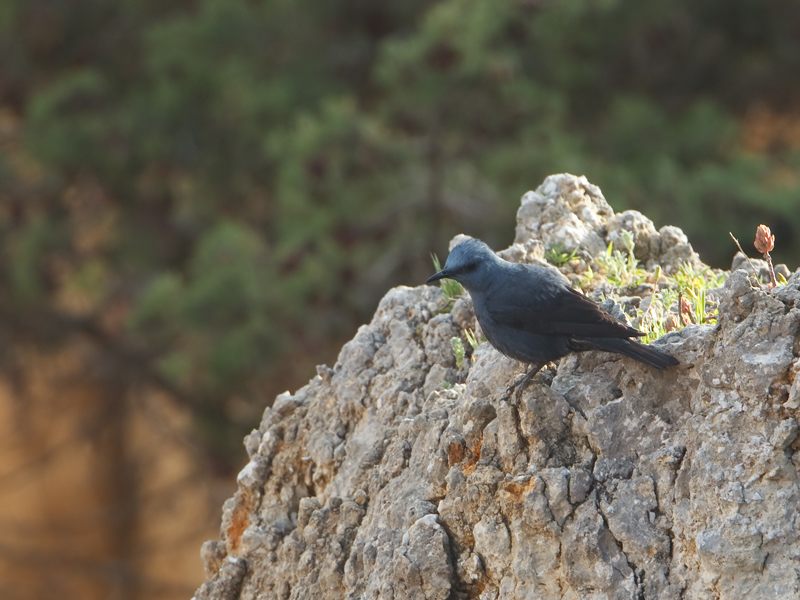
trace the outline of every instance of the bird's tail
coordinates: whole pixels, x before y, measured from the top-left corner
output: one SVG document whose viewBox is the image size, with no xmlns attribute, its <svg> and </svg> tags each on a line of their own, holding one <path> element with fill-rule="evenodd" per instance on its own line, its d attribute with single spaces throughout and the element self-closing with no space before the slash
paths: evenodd
<svg viewBox="0 0 800 600">
<path fill-rule="evenodd" d="M 671 366 L 680 364 L 677 359 L 662 352 L 651 346 L 640 343 L 636 341 L 622 338 L 584 338 L 583 340 L 593 349 L 617 353 L 621 354 L 642 363 L 660 370 L 663 370 Z"/>
</svg>

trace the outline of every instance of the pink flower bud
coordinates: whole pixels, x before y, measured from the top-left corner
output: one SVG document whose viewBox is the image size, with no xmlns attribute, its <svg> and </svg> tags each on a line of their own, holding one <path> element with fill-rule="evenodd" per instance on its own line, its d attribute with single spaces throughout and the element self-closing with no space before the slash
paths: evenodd
<svg viewBox="0 0 800 600">
<path fill-rule="evenodd" d="M 774 244 L 775 236 L 771 234 L 770 228 L 762 224 L 758 226 L 756 235 L 754 245 L 758 252 L 764 254 L 773 250 Z"/>
</svg>

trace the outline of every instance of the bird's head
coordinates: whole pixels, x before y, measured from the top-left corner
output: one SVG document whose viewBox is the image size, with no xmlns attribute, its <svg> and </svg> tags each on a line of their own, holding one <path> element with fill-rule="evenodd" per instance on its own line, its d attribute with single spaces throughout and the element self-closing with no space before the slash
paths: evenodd
<svg viewBox="0 0 800 600">
<path fill-rule="evenodd" d="M 487 245 L 478 239 L 470 238 L 455 246 L 449 255 L 443 269 L 429 278 L 426 283 L 431 283 L 446 278 L 452 279 L 460 283 L 469 291 L 480 291 L 488 287 L 493 279 L 492 274 L 501 260 Z"/>
</svg>

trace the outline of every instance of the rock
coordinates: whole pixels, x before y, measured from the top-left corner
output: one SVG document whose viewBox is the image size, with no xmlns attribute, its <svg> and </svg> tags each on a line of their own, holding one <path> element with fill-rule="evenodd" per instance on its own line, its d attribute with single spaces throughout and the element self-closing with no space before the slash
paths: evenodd
<svg viewBox="0 0 800 600">
<path fill-rule="evenodd" d="M 579 248 L 593 257 L 606 250 L 606 244 L 601 233 L 607 220 L 613 217 L 613 210 L 606 201 L 598 187 L 589 183 L 585 177 L 576 177 L 568 174 L 550 175 L 537 190 L 524 194 L 517 216 L 517 225 L 515 243 L 524 246 L 534 240 L 539 240 L 545 247 L 559 244 L 569 251 Z"/>
<path fill-rule="evenodd" d="M 452 570 L 449 559 L 449 537 L 438 523 L 435 514 L 428 514 L 415 522 L 403 537 L 394 565 L 391 581 L 391 587 L 394 600 L 406 599 L 445 600 L 450 595 Z M 382 593 L 386 587 L 381 586 Z"/>
<path fill-rule="evenodd" d="M 247 564 L 244 559 L 228 557 L 224 562 L 218 572 L 213 575 L 196 593 L 192 600 L 235 600 L 239 597 L 241 590 L 242 582 L 247 570 Z"/>
<path fill-rule="evenodd" d="M 731 271 L 743 270 L 749 274 L 754 274 L 754 269 L 760 281 L 765 283 L 770 281 L 770 277 L 769 268 L 766 260 L 752 258 L 748 259 L 742 252 L 737 252 L 732 261 Z M 791 274 L 788 268 L 785 264 L 776 264 L 773 268 L 776 277 L 780 275 L 787 279 L 789 278 Z"/>
<path fill-rule="evenodd" d="M 574 598 L 587 598 L 594 597 L 621 600 L 635 597 L 637 585 L 636 576 L 627 558 L 620 549 L 618 542 L 606 526 L 593 498 L 589 499 L 577 508 L 572 519 L 566 524 L 561 541 L 562 548 L 561 567 L 566 592 Z M 555 597 L 569 598 L 568 594 Z"/>
<path fill-rule="evenodd" d="M 584 271 L 588 262 L 596 269 L 595 258 L 606 250 L 609 243 L 613 243 L 616 250 L 624 251 L 621 230 L 633 233 L 636 257 L 652 271 L 658 264 L 668 273 L 676 272 L 682 263 L 687 262 L 699 270 L 704 266 L 681 230 L 673 226 L 664 226 L 657 232 L 652 222 L 639 212 L 631 210 L 615 215 L 599 188 L 589 183 L 585 177 L 577 177 L 567 174 L 550 175 L 536 190 L 524 194 L 518 213 L 515 246 L 533 249 L 538 242 L 543 248 L 559 244 L 568 251 L 577 249 L 582 260 L 568 263 L 560 268 L 568 274 Z M 512 251 L 509 256 L 501 252 L 504 258 L 525 257 L 525 252 Z M 537 262 L 532 257 L 525 262 Z"/>
<path fill-rule="evenodd" d="M 505 399 L 506 389 L 526 368 L 482 343 L 456 372 L 450 339 L 477 325 L 468 295 L 456 301 L 448 314 L 442 291 L 433 285 L 390 289 L 373 317 L 343 348 L 333 369 L 325 368 L 300 391 L 280 395 L 245 442 L 250 460 L 240 473 L 236 495 L 224 504 L 220 541 L 205 543 L 202 554 L 208 577 L 195 598 L 350 598 L 533 598 L 566 600 L 746 598 L 753 600 L 800 597 L 800 512 L 798 412 L 800 406 L 800 272 L 787 277 L 790 283 L 770 291 L 753 287 L 744 270 L 736 270 L 715 296 L 721 304 L 718 324 L 686 326 L 656 341 L 682 362 L 680 366 L 662 373 L 615 355 L 593 352 L 565 357 L 558 366 L 536 376 L 517 405 Z M 558 174 L 524 197 L 518 215 L 517 238 L 505 256 L 525 263 L 541 260 L 543 247 L 556 241 L 578 250 L 584 265 L 631 230 L 639 258 L 648 265 L 676 270 L 684 260 L 703 268 L 681 231 L 670 226 L 657 230 L 647 218 L 632 210 L 615 216 L 598 189 L 582 178 Z M 655 287 L 642 287 L 608 305 L 622 317 L 645 304 Z"/>
<path fill-rule="evenodd" d="M 606 239 L 613 244 L 615 248 L 621 250 L 626 248 L 621 234 L 622 231 L 630 232 L 633 236 L 635 256 L 642 262 L 657 259 L 661 253 L 661 245 L 653 222 L 636 210 L 630 210 L 616 214 L 607 221 L 606 226 L 607 233 Z"/>
<path fill-rule="evenodd" d="M 679 228 L 667 225 L 661 228 L 656 235 L 655 239 L 650 242 L 651 248 L 658 247 L 657 253 L 651 256 L 647 264 L 648 268 L 653 268 L 657 263 L 668 273 L 675 273 L 683 263 L 688 263 L 699 270 L 704 267 L 697 254 L 692 248 L 686 236 Z"/>
</svg>

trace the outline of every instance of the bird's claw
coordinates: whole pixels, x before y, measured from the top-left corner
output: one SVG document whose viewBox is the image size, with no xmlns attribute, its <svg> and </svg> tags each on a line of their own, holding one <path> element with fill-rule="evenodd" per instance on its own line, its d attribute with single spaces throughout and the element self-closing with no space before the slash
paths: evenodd
<svg viewBox="0 0 800 600">
<path fill-rule="evenodd" d="M 502 397 L 500 399 L 501 402 L 506 402 L 512 398 L 512 394 L 515 398 L 513 405 L 517 405 L 519 402 L 519 397 L 514 392 L 516 385 L 510 385 L 506 390 L 506 394 Z"/>
<path fill-rule="evenodd" d="M 520 378 L 507 388 L 505 396 L 500 401 L 507 401 L 511 399 L 513 394 L 514 401 L 510 404 L 517 406 L 521 403 L 522 394 L 532 379 L 540 369 L 542 367 L 535 367 L 530 369 L 528 373 Z"/>
</svg>

